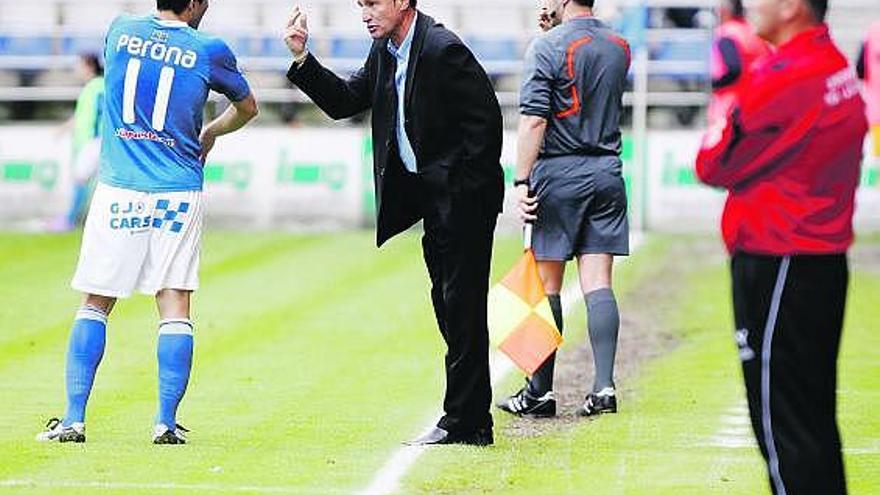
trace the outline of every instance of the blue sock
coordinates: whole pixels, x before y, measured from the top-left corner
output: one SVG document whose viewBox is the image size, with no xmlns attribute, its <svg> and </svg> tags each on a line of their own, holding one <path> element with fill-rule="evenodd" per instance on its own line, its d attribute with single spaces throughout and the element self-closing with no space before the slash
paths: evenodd
<svg viewBox="0 0 880 495">
<path fill-rule="evenodd" d="M 78 311 L 70 336 L 66 368 L 66 380 L 68 405 L 63 425 L 68 426 L 74 423 L 84 422 L 86 405 L 93 385 L 96 372 L 104 352 L 106 340 L 106 326 L 107 316 L 103 311 L 91 306 L 87 306 Z"/>
<path fill-rule="evenodd" d="M 173 431 L 176 427 L 176 414 L 178 406 L 185 393 L 190 375 L 193 352 L 193 326 L 191 321 L 182 319 L 160 321 L 157 351 L 159 374 L 159 409 L 156 423 L 163 424 Z"/>
<path fill-rule="evenodd" d="M 76 225 L 81 213 L 83 210 L 88 199 L 89 186 L 88 183 L 78 183 L 74 185 L 73 197 L 67 217 L 68 220 L 71 225 Z"/>
</svg>

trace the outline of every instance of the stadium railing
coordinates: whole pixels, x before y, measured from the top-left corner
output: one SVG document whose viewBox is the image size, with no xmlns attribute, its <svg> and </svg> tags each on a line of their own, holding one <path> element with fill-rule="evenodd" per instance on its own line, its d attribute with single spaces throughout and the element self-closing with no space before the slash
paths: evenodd
<svg viewBox="0 0 880 495">
<path fill-rule="evenodd" d="M 33 0 L 0 0 L 0 72 L 14 75 L 27 74 L 31 76 L 49 71 L 69 71 L 79 53 L 102 50 L 104 30 L 111 19 L 120 12 L 150 12 L 156 3 L 149 0 Z M 674 28 L 657 22 L 658 14 L 669 8 L 692 8 L 707 13 L 716 5 L 716 0 L 604 0 L 599 14 L 610 20 L 631 42 L 635 51 L 644 47 L 647 54 L 646 74 L 649 91 L 645 98 L 648 106 L 685 107 L 702 106 L 708 99 L 708 59 L 711 23 L 687 28 Z M 536 0 L 485 0 L 478 3 L 467 0 L 420 0 L 420 7 L 457 31 L 496 80 L 517 81 L 521 68 L 521 59 L 529 42 L 537 33 L 535 26 Z M 300 94 L 284 88 L 282 78 L 290 59 L 280 35 L 290 2 L 278 0 L 214 2 L 203 26 L 204 30 L 220 35 L 232 46 L 245 70 L 275 77 L 279 83 L 260 89 L 261 98 L 270 102 L 304 101 Z M 344 72 L 358 69 L 371 43 L 363 31 L 354 0 L 304 0 L 303 4 L 309 13 L 313 38 L 310 42 L 312 50 L 334 69 Z M 832 5 L 831 21 L 835 26 L 835 35 L 845 48 L 853 52 L 860 38 L 866 11 L 874 10 L 880 16 L 877 0 L 839 0 Z M 78 88 L 61 84 L 0 84 L 0 102 L 29 101 L 73 101 L 78 93 Z M 500 91 L 501 103 L 515 104 L 515 93 Z M 630 106 L 635 98 L 629 92 L 624 102 Z"/>
</svg>

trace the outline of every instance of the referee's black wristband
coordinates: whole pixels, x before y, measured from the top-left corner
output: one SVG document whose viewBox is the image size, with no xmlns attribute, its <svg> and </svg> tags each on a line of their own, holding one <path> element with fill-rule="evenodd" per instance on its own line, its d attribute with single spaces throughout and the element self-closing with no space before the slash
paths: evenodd
<svg viewBox="0 0 880 495">
<path fill-rule="evenodd" d="M 514 187 L 517 187 L 522 185 L 529 186 L 530 186 L 530 182 L 528 178 L 524 179 L 515 179 L 513 183 Z"/>
</svg>

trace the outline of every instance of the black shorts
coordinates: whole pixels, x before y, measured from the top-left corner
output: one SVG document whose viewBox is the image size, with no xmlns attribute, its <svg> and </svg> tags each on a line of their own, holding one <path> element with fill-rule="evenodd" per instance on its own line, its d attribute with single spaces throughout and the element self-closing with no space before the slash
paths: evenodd
<svg viewBox="0 0 880 495">
<path fill-rule="evenodd" d="M 536 259 L 546 261 L 566 261 L 583 254 L 598 254 L 629 255 L 629 233 L 625 185 L 622 176 L 622 163 L 618 156 L 561 156 L 540 159 L 533 170 L 530 178 L 533 193 L 537 195 L 539 204 L 532 242 Z"/>
</svg>

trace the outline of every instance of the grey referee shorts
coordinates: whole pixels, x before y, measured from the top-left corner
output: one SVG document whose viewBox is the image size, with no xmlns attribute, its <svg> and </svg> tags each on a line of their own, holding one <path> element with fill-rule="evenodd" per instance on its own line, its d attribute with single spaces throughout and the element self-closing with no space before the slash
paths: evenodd
<svg viewBox="0 0 880 495">
<path fill-rule="evenodd" d="M 533 231 L 532 243 L 536 259 L 544 261 L 566 261 L 583 254 L 598 254 L 629 255 L 629 233 L 625 185 L 622 176 L 622 162 L 618 156 L 571 156 L 540 158 L 530 176 L 532 192 L 537 195 L 539 205 Z"/>
</svg>

